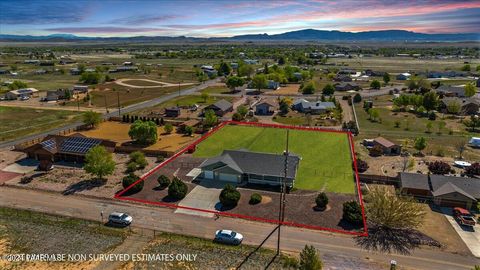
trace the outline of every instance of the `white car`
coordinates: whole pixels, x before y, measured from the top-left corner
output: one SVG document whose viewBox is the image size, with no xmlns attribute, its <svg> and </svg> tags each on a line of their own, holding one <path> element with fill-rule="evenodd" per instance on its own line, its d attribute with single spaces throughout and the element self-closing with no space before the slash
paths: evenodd
<svg viewBox="0 0 480 270">
<path fill-rule="evenodd" d="M 27 96 L 21 96 L 20 99 L 21 100 L 23 101 L 28 100 L 31 98 Z"/>
<path fill-rule="evenodd" d="M 223 243 L 228 244 L 239 245 L 243 240 L 243 235 L 234 231 L 230 230 L 217 230 L 215 234 L 215 236 L 214 241 Z"/>
<path fill-rule="evenodd" d="M 109 215 L 108 222 L 111 223 L 118 224 L 126 226 L 130 225 L 133 220 L 133 218 L 127 214 L 126 213 L 114 212 Z"/>
</svg>

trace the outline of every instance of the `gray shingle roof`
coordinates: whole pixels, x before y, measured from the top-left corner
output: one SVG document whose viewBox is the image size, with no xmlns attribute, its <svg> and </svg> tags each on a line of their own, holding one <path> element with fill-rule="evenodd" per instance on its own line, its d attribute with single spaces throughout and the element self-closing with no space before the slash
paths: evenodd
<svg viewBox="0 0 480 270">
<path fill-rule="evenodd" d="M 430 176 L 432 187 L 434 192 L 441 188 L 445 183 L 449 182 L 451 183 L 460 189 L 466 192 L 475 198 L 480 198 L 480 179 L 475 178 L 459 177 L 452 176 L 436 175 L 432 175 Z"/>
<path fill-rule="evenodd" d="M 209 107 L 213 106 L 223 111 L 227 111 L 228 110 L 233 106 L 232 103 L 229 102 L 223 99 L 222 99 L 213 104 L 207 107 Z"/>
<path fill-rule="evenodd" d="M 220 162 L 241 173 L 264 175 L 283 177 L 284 175 L 284 164 L 285 158 L 283 155 L 266 153 L 252 152 L 245 150 L 224 150 L 222 155 L 205 160 L 199 167 L 203 167 Z M 288 165 L 287 178 L 295 178 L 296 173 L 300 158 L 298 155 L 290 154 L 288 158 Z"/>
<path fill-rule="evenodd" d="M 444 184 L 439 188 L 433 192 L 432 193 L 435 197 L 438 196 L 444 195 L 456 192 L 461 194 L 473 200 L 475 200 L 475 198 L 471 195 L 450 182 L 447 182 Z"/>
<path fill-rule="evenodd" d="M 412 173 L 408 173 L 402 172 L 400 173 L 401 187 L 404 188 L 409 188 L 423 190 L 430 190 L 428 182 L 428 176 L 424 174 Z"/>
</svg>

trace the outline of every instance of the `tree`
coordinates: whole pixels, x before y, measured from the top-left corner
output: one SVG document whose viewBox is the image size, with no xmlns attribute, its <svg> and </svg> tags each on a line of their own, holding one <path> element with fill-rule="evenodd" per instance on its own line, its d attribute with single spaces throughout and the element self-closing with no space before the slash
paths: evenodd
<svg viewBox="0 0 480 270">
<path fill-rule="evenodd" d="M 284 65 L 286 63 L 285 58 L 286 57 L 282 56 L 278 59 L 278 64 L 280 65 Z"/>
<path fill-rule="evenodd" d="M 335 87 L 331 84 L 327 84 L 322 90 L 322 93 L 325 95 L 329 95 L 327 96 L 333 95 L 335 91 Z"/>
<path fill-rule="evenodd" d="M 304 249 L 302 250 L 300 254 L 300 258 L 299 269 L 304 270 L 320 270 L 323 268 L 323 264 L 317 251 L 313 246 L 309 245 L 305 245 Z"/>
<path fill-rule="evenodd" d="M 14 90 L 19 89 L 26 88 L 28 87 L 27 83 L 26 83 L 22 81 L 16 80 L 14 81 L 10 84 L 8 86 L 9 90 Z"/>
<path fill-rule="evenodd" d="M 214 126 L 217 122 L 218 120 L 216 115 L 213 110 L 206 110 L 204 114 L 205 118 L 204 120 L 204 124 L 206 127 L 210 127 Z"/>
<path fill-rule="evenodd" d="M 79 81 L 82 82 L 86 84 L 98 84 L 100 81 L 102 77 L 103 76 L 99 73 L 95 72 L 85 72 L 81 74 Z"/>
<path fill-rule="evenodd" d="M 159 187 L 163 189 L 169 186 L 171 182 L 169 178 L 165 175 L 160 175 L 157 179 L 157 181 L 159 185 Z"/>
<path fill-rule="evenodd" d="M 128 134 L 132 140 L 133 140 L 142 145 L 150 145 L 155 143 L 158 139 L 158 135 L 156 123 L 152 121 L 148 121 L 136 120 L 130 127 Z"/>
<path fill-rule="evenodd" d="M 140 179 L 140 178 L 133 173 L 129 173 L 129 174 L 122 178 L 122 185 L 124 189 L 128 188 L 129 186 L 133 184 Z M 144 186 L 144 181 L 140 181 L 137 183 L 128 190 L 129 193 L 136 193 L 142 190 Z"/>
<path fill-rule="evenodd" d="M 231 208 L 235 207 L 240 199 L 241 195 L 239 191 L 233 186 L 229 184 L 226 184 L 220 194 L 219 199 L 223 207 L 230 208 Z"/>
<path fill-rule="evenodd" d="M 464 139 L 459 139 L 454 142 L 454 145 L 459 154 L 459 158 L 462 159 L 463 157 L 463 152 L 465 151 L 466 147 L 466 143 Z"/>
<path fill-rule="evenodd" d="M 395 193 L 390 191 L 385 187 L 378 187 L 371 190 L 366 197 L 366 214 L 370 222 L 378 226 L 394 229 L 413 229 L 421 225 L 425 215 L 422 204 L 417 203 L 413 197 L 398 197 Z"/>
<path fill-rule="evenodd" d="M 461 69 L 461 71 L 471 71 L 471 67 L 470 64 L 465 64 Z"/>
<path fill-rule="evenodd" d="M 164 126 L 164 130 L 167 134 L 171 134 L 173 130 L 173 125 L 170 123 L 166 123 Z"/>
<path fill-rule="evenodd" d="M 377 121 L 377 120 L 379 116 L 379 112 L 378 110 L 374 108 L 370 108 L 369 110 L 368 108 L 369 119 L 374 122 Z"/>
<path fill-rule="evenodd" d="M 411 77 L 410 79 L 406 81 L 406 86 L 407 86 L 409 90 L 413 90 L 418 88 L 418 86 L 417 82 L 415 78 Z"/>
<path fill-rule="evenodd" d="M 314 86 L 313 82 L 309 82 L 305 84 L 302 88 L 302 93 L 305 94 L 313 94 L 316 90 L 315 86 Z"/>
<path fill-rule="evenodd" d="M 480 117 L 473 115 L 471 115 L 469 120 L 464 120 L 464 122 L 463 122 L 466 127 L 470 128 L 471 131 L 474 132 L 476 131 L 476 128 L 480 128 Z"/>
<path fill-rule="evenodd" d="M 229 75 L 231 72 L 231 68 L 229 64 L 225 62 L 222 61 L 219 66 L 219 67 L 218 71 L 219 75 Z"/>
<path fill-rule="evenodd" d="M 433 91 L 430 91 L 423 95 L 423 105 L 427 111 L 435 110 L 437 107 L 439 102 L 437 93 Z"/>
<path fill-rule="evenodd" d="M 325 192 L 322 192 L 318 194 L 315 200 L 317 208 L 321 209 L 325 209 L 328 204 L 329 200 Z"/>
<path fill-rule="evenodd" d="M 86 111 L 88 112 L 84 112 L 82 118 L 83 116 L 83 123 L 91 128 L 97 127 L 101 122 L 102 121 L 102 117 L 101 114 L 93 111 Z"/>
<path fill-rule="evenodd" d="M 476 163 L 472 163 L 471 166 L 467 167 L 465 170 L 465 174 L 469 175 L 470 176 L 480 175 L 480 163 L 478 162 L 474 162 Z"/>
<path fill-rule="evenodd" d="M 182 181 L 176 177 L 174 177 L 168 188 L 168 196 L 176 200 L 180 200 L 183 199 L 186 195 L 188 191 L 188 186 Z"/>
<path fill-rule="evenodd" d="M 250 77 L 254 72 L 254 67 L 251 65 L 247 64 L 243 64 L 239 66 L 238 73 L 239 76 L 243 76 Z"/>
<path fill-rule="evenodd" d="M 244 85 L 245 84 L 245 80 L 243 78 L 236 76 L 229 76 L 226 82 L 226 86 L 232 91 L 230 92 L 235 92 L 236 88 L 236 87 L 240 87 Z"/>
<path fill-rule="evenodd" d="M 252 87 L 256 89 L 258 89 L 258 91 L 267 87 L 267 78 L 262 74 L 256 74 L 252 79 Z"/>
<path fill-rule="evenodd" d="M 290 108 L 289 100 L 288 98 L 284 98 L 280 100 L 279 105 L 280 112 L 282 115 L 286 115 L 289 112 Z"/>
<path fill-rule="evenodd" d="M 363 224 L 363 220 L 362 211 L 360 205 L 355 201 L 348 201 L 344 203 L 343 204 L 343 219 L 355 225 L 361 225 Z"/>
<path fill-rule="evenodd" d="M 474 96 L 476 93 L 476 87 L 471 83 L 467 83 L 464 87 L 465 92 L 465 96 L 470 97 Z"/>
<path fill-rule="evenodd" d="M 244 119 L 240 113 L 237 112 L 232 115 L 232 120 L 235 121 L 242 121 Z"/>
<path fill-rule="evenodd" d="M 373 80 L 370 85 L 371 88 L 376 89 L 380 89 L 381 87 L 381 83 L 377 80 Z"/>
<path fill-rule="evenodd" d="M 246 106 L 242 105 L 241 105 L 237 107 L 237 111 L 242 117 L 243 118 L 245 117 L 248 112 L 248 108 Z"/>
<path fill-rule="evenodd" d="M 112 154 L 106 150 L 104 146 L 98 145 L 92 148 L 86 153 L 85 158 L 84 170 L 88 173 L 95 175 L 100 179 L 103 179 L 104 176 L 111 175 L 114 171 L 115 167 L 115 163 L 113 159 Z"/>
<path fill-rule="evenodd" d="M 357 169 L 359 173 L 362 173 L 368 170 L 369 166 L 367 162 L 363 160 L 359 159 L 356 160 L 357 164 Z"/>
<path fill-rule="evenodd" d="M 358 93 L 356 93 L 353 98 L 353 102 L 356 103 L 360 103 L 362 100 L 362 98 L 360 94 Z"/>
<path fill-rule="evenodd" d="M 142 169 L 146 167 L 148 164 L 148 162 L 143 152 L 139 151 L 135 151 L 131 153 L 130 152 L 129 158 L 130 156 L 130 161 L 135 163 L 138 167 Z"/>
<path fill-rule="evenodd" d="M 459 101 L 455 99 L 451 100 L 449 100 L 446 105 L 447 111 L 448 112 L 452 114 L 457 114 L 459 113 L 461 109 L 461 105 Z"/>
<path fill-rule="evenodd" d="M 441 175 L 447 174 L 450 172 L 451 168 L 449 164 L 445 162 L 441 161 L 436 161 L 429 163 L 428 166 L 429 171 L 434 174 Z"/>
<path fill-rule="evenodd" d="M 385 72 L 383 76 L 383 80 L 385 84 L 388 84 L 390 81 L 390 77 L 389 73 Z"/>
<path fill-rule="evenodd" d="M 426 144 L 426 139 L 423 137 L 417 137 L 415 140 L 414 144 L 414 148 L 420 152 L 426 148 L 427 142 Z"/>
<path fill-rule="evenodd" d="M 188 136 L 191 136 L 194 132 L 194 128 L 190 126 L 186 126 L 184 129 L 184 134 Z"/>
<path fill-rule="evenodd" d="M 201 98 L 202 98 L 204 103 L 206 103 L 209 97 L 209 94 L 207 92 L 203 92 L 202 94 L 201 92 Z"/>
</svg>

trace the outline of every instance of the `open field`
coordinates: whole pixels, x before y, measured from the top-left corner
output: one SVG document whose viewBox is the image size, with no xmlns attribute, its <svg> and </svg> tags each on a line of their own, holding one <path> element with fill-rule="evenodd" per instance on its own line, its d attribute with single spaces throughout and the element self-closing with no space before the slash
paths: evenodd
<svg viewBox="0 0 480 270">
<path fill-rule="evenodd" d="M 24 108 L 6 107 L 0 106 L 0 141 L 4 141 L 25 136 L 58 127 L 80 120 L 80 114 L 76 112 L 56 110 L 45 110 Z"/>
<path fill-rule="evenodd" d="M 289 152 L 299 155 L 302 159 L 300 162 L 294 187 L 298 189 L 317 190 L 323 190 L 331 192 L 346 193 L 354 193 L 354 181 L 352 167 L 352 163 L 348 139 L 346 134 L 311 131 L 289 130 Z M 210 157 L 218 155 L 224 150 L 229 149 L 247 149 L 253 151 L 273 153 L 281 154 L 285 148 L 287 129 L 251 127 L 229 125 L 222 128 L 198 145 L 193 157 Z"/>
<path fill-rule="evenodd" d="M 266 92 L 267 95 L 294 95 L 301 94 L 299 91 L 300 84 L 288 84 L 285 86 L 281 86 L 280 89 L 273 91 Z"/>
<path fill-rule="evenodd" d="M 202 90 L 201 93 L 216 94 L 230 94 L 231 92 L 232 91 L 223 84 L 221 85 L 217 85 L 208 87 Z"/>
</svg>

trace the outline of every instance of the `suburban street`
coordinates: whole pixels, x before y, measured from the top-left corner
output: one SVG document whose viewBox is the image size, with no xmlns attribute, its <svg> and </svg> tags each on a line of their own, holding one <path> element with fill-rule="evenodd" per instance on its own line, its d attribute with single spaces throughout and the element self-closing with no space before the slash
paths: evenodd
<svg viewBox="0 0 480 270">
<path fill-rule="evenodd" d="M 174 214 L 172 209 L 142 205 L 115 200 L 88 197 L 76 195 L 65 196 L 57 193 L 0 186 L 0 206 L 25 209 L 53 214 L 99 221 L 101 220 L 100 214 L 102 210 L 105 215 L 113 211 L 121 211 L 131 214 L 134 218 L 133 227 L 183 234 L 207 238 L 211 238 L 215 230 L 228 228 L 239 231 L 244 235 L 246 244 L 258 245 L 274 229 L 275 225 L 223 217 L 218 219 L 182 214 Z M 395 254 L 383 254 L 365 251 L 356 246 L 353 238 L 349 236 L 328 233 L 291 227 L 282 227 L 282 235 L 281 250 L 286 251 L 299 251 L 307 244 L 311 244 L 318 248 L 322 255 L 326 257 L 342 258 L 362 262 L 369 262 L 387 266 L 392 259 L 396 260 L 401 269 L 440 269 L 445 270 L 452 269 L 470 269 L 476 264 L 480 264 L 480 260 L 470 256 L 462 256 L 437 250 L 421 249 L 414 251 L 411 256 Z M 276 233 L 265 243 L 265 247 L 276 248 Z"/>
</svg>

